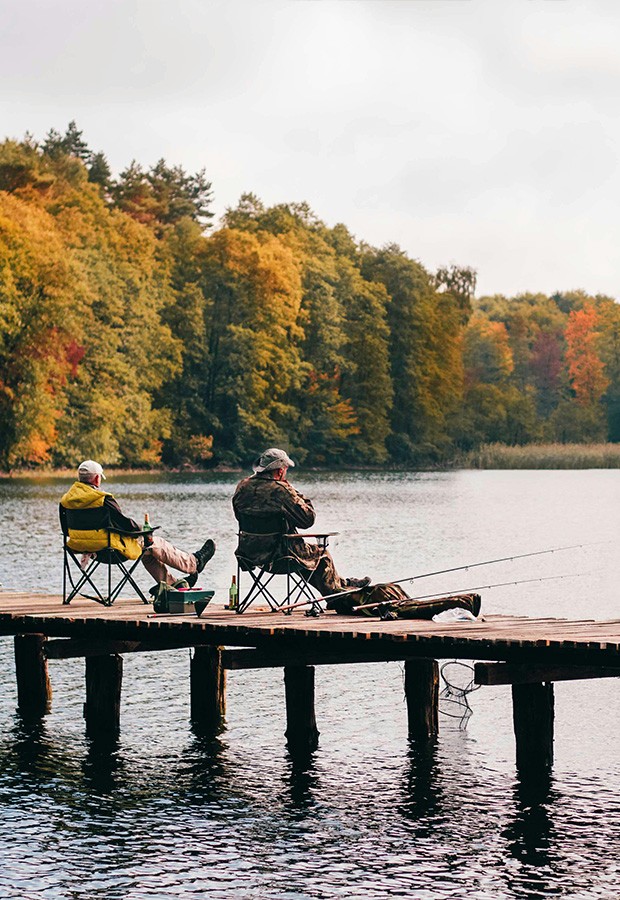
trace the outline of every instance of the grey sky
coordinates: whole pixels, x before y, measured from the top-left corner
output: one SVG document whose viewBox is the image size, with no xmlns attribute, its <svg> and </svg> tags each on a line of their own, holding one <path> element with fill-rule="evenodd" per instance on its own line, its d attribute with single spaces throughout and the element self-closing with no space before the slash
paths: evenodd
<svg viewBox="0 0 620 900">
<path fill-rule="evenodd" d="M 326 223 L 344 222 L 357 237 L 376 245 L 394 241 L 429 268 L 453 262 L 479 269 L 479 293 L 584 289 L 620 297 L 620 256 L 618 223 L 620 119 L 620 7 L 616 0 L 309 0 L 257 0 L 251 1 L 181 0 L 0 0 L 0 118 L 3 136 L 20 137 L 28 130 L 41 139 L 51 126 L 61 130 L 74 118 L 92 149 L 104 151 L 116 173 L 134 159 L 147 166 L 162 157 L 193 172 L 204 167 L 213 184 L 216 214 L 235 204 L 243 191 L 253 191 L 267 204 L 305 199 Z"/>
</svg>

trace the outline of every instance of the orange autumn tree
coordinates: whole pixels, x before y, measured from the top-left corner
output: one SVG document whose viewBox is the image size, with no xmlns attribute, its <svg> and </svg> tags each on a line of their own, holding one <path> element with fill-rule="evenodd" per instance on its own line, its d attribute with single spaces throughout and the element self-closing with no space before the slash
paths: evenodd
<svg viewBox="0 0 620 900">
<path fill-rule="evenodd" d="M 600 401 L 609 383 L 604 371 L 604 365 L 600 358 L 597 345 L 599 335 L 596 329 L 598 322 L 598 315 L 594 307 L 588 304 L 583 309 L 572 311 L 569 316 L 565 331 L 566 347 L 566 358 L 568 373 L 577 403 L 583 406 L 593 406 Z"/>
<path fill-rule="evenodd" d="M 557 439 L 563 442 L 592 442 L 604 440 L 607 435 L 606 417 L 601 400 L 609 383 L 598 349 L 599 334 L 597 328 L 599 321 L 597 312 L 591 304 L 585 303 L 582 308 L 573 310 L 569 314 L 565 332 L 566 349 L 565 354 L 566 368 L 573 396 L 562 401 L 556 409 L 552 419 Z"/>
<path fill-rule="evenodd" d="M 49 462 L 58 434 L 58 425 L 66 406 L 67 382 L 84 352 L 76 338 L 78 334 L 74 309 L 74 292 L 81 276 L 75 261 L 67 257 L 62 239 L 53 219 L 46 212 L 0 190 L 0 421 L 0 466 L 7 469 L 17 466 L 34 466 Z"/>
</svg>

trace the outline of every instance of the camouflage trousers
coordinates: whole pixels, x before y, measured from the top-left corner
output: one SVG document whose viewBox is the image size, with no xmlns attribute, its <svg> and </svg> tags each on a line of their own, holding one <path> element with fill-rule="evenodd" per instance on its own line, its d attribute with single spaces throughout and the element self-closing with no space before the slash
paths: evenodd
<svg viewBox="0 0 620 900">
<path fill-rule="evenodd" d="M 316 566 L 311 573 L 308 579 L 309 583 L 319 591 L 322 596 L 340 591 L 345 587 L 345 580 L 340 577 L 336 570 L 333 559 L 328 551 L 323 550 Z"/>
</svg>

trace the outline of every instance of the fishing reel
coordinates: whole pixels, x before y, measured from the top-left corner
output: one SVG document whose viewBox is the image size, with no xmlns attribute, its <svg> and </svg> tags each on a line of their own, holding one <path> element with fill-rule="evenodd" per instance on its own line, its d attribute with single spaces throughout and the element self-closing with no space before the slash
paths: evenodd
<svg viewBox="0 0 620 900">
<path fill-rule="evenodd" d="M 389 621 L 396 620 L 398 617 L 396 612 L 395 612 L 391 603 L 387 603 L 379 605 L 378 610 L 379 618 L 383 621 Z"/>
<path fill-rule="evenodd" d="M 323 615 L 323 611 L 317 603 L 313 603 L 309 609 L 305 611 L 305 617 L 318 617 Z"/>
</svg>

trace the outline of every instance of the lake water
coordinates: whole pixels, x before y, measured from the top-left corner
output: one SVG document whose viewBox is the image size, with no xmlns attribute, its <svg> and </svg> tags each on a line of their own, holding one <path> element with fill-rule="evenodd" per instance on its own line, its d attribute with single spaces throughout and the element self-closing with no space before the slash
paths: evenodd
<svg viewBox="0 0 620 900">
<path fill-rule="evenodd" d="M 286 751 L 282 670 L 229 672 L 227 726 L 216 741 L 204 742 L 189 727 L 189 651 L 125 656 L 121 734 L 113 748 L 90 744 L 83 734 L 84 664 L 79 660 L 50 662 L 54 711 L 35 729 L 17 717 L 11 638 L 0 638 L 0 899 L 159 900 L 190 897 L 290 900 L 393 897 L 486 900 L 501 898 L 619 898 L 620 864 L 613 849 L 620 836 L 620 705 L 616 680 L 556 684 L 555 767 L 548 785 L 521 785 L 515 770 L 509 687 L 484 687 L 469 696 L 473 713 L 466 730 L 442 716 L 437 744 L 419 747 L 408 741 L 400 663 L 316 668 L 316 706 L 321 745 L 309 761 L 294 761 Z M 499 557 L 580 543 L 582 548 L 426 579 L 405 586 L 411 595 L 526 580 L 530 583 L 481 590 L 484 612 L 587 618 L 620 618 L 617 540 L 620 522 L 620 472 L 596 471 L 293 474 L 294 483 L 316 502 L 319 530 L 340 531 L 331 548 L 341 573 L 387 580 Z M 138 521 L 147 510 L 152 524 L 163 524 L 162 535 L 191 551 L 212 535 L 219 549 L 199 583 L 216 588 L 215 602 L 224 603 L 234 566 L 235 526 L 230 503 L 235 475 L 112 478 L 105 484 Z M 56 506 L 68 480 L 0 481 L 0 580 L 6 589 L 60 590 L 62 560 Z"/>
</svg>

